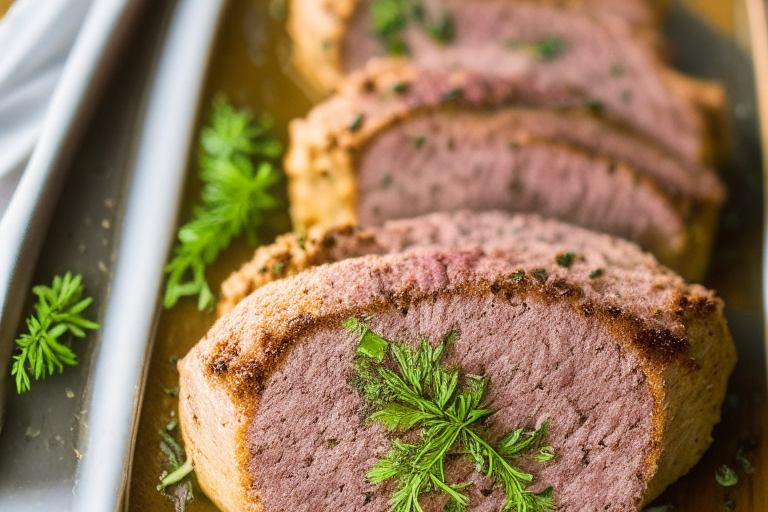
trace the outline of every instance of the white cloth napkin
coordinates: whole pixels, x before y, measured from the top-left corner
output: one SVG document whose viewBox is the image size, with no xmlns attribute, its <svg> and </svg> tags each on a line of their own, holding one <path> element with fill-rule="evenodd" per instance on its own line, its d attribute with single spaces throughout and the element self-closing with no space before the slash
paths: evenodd
<svg viewBox="0 0 768 512">
<path fill-rule="evenodd" d="M 43 124 L 49 101 L 58 83 L 63 68 L 92 0 L 16 0 L 0 23 L 0 218 L 4 213 L 34 147 Z"/>
</svg>

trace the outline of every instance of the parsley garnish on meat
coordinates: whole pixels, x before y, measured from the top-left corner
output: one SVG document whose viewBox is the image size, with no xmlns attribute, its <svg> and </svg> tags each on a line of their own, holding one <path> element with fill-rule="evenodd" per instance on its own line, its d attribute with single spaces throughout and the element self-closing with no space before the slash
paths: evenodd
<svg viewBox="0 0 768 512">
<path fill-rule="evenodd" d="M 408 86 L 406 83 L 402 82 L 396 82 L 392 85 L 392 89 L 394 93 L 401 94 L 407 92 Z"/>
<path fill-rule="evenodd" d="M 349 131 L 355 132 L 359 131 L 362 126 L 364 117 L 363 114 L 357 114 L 352 120 L 349 124 L 348 127 Z"/>
<path fill-rule="evenodd" d="M 452 17 L 445 11 L 443 11 L 440 16 L 439 21 L 435 23 L 426 22 L 424 25 L 425 30 L 429 33 L 433 40 L 443 43 L 449 43 L 455 38 L 455 26 Z"/>
<path fill-rule="evenodd" d="M 566 48 L 566 41 L 560 36 L 555 35 L 540 40 L 534 45 L 534 49 L 538 57 L 542 60 L 551 60 L 560 56 Z"/>
<path fill-rule="evenodd" d="M 202 310 L 212 307 L 215 300 L 206 280 L 205 270 L 232 241 L 244 232 L 252 242 L 256 243 L 256 230 L 261 223 L 263 212 L 277 207 L 279 203 L 268 191 L 279 179 L 273 162 L 282 154 L 282 145 L 269 134 L 273 121 L 267 114 L 255 118 L 248 110 L 235 110 L 222 94 L 214 100 L 211 123 L 201 130 L 198 160 L 203 187 L 199 203 L 192 212 L 192 219 L 180 229 L 173 257 L 165 269 L 168 276 L 163 306 L 170 308 L 183 296 L 198 295 L 198 308 Z"/>
<path fill-rule="evenodd" d="M 68 272 L 63 276 L 55 276 L 51 287 L 45 286 L 36 286 L 31 290 L 39 298 L 34 307 L 35 313 L 26 320 L 28 334 L 23 334 L 15 341 L 20 352 L 13 357 L 12 375 L 16 377 L 16 387 L 19 394 L 30 389 L 30 372 L 37 381 L 43 379 L 48 375 L 52 375 L 56 369 L 60 374 L 65 366 L 74 366 L 78 364 L 75 353 L 60 339 L 67 333 L 78 338 L 85 338 L 85 331 L 99 329 L 100 325 L 81 316 L 83 312 L 92 302 L 92 298 L 82 298 L 83 290 L 82 277 Z"/>
<path fill-rule="evenodd" d="M 372 27 L 374 32 L 386 45 L 390 54 L 395 55 L 407 54 L 408 48 L 402 37 L 402 32 L 413 22 L 428 34 L 435 41 L 441 43 L 449 43 L 455 38 L 455 28 L 452 16 L 446 11 L 442 11 L 435 21 L 432 20 L 420 0 L 373 0 L 370 4 L 369 13 Z"/>
<path fill-rule="evenodd" d="M 624 66 L 620 64 L 613 64 L 610 68 L 610 72 L 612 76 L 617 77 L 623 76 L 626 72 L 626 70 Z"/>
<path fill-rule="evenodd" d="M 455 330 L 448 332 L 436 349 L 423 337 L 417 346 L 393 343 L 376 334 L 364 321 L 352 317 L 343 325 L 358 336 L 353 382 L 371 414 L 367 419 L 384 424 L 388 430 L 404 434 L 412 429 L 419 429 L 419 437 L 411 443 L 398 438 L 393 439 L 390 451 L 367 472 L 367 479 L 375 485 L 394 480 L 396 484 L 390 500 L 390 512 L 409 512 L 422 510 L 418 497 L 432 491 L 447 494 L 450 500 L 447 506 L 448 510 L 466 510 L 469 500 L 465 490 L 473 483 L 451 484 L 446 481 L 445 468 L 446 459 L 457 456 L 469 456 L 483 473 L 505 489 L 506 497 L 503 510 L 542 512 L 553 510 L 552 487 L 537 495 L 525 489 L 534 477 L 514 467 L 513 462 L 524 454 L 530 454 L 535 461 L 543 463 L 555 457 L 554 449 L 545 444 L 548 428 L 548 420 L 537 429 L 519 428 L 505 435 L 494 444 L 485 438 L 481 422 L 495 411 L 481 406 L 488 381 L 476 375 L 461 374 L 459 370 L 441 365 L 441 360 L 457 335 Z"/>
<path fill-rule="evenodd" d="M 583 107 L 596 113 L 602 113 L 605 108 L 605 104 L 602 100 L 596 99 L 588 99 L 590 100 L 585 100 L 582 104 Z"/>
<path fill-rule="evenodd" d="M 571 251 L 567 251 L 567 252 L 557 255 L 555 259 L 556 263 L 561 266 L 566 268 L 570 267 L 573 263 L 575 258 L 575 253 Z"/>
<path fill-rule="evenodd" d="M 561 35 L 554 35 L 542 38 L 532 43 L 523 43 L 515 39 L 511 39 L 506 42 L 507 47 L 514 49 L 520 49 L 528 51 L 538 59 L 542 61 L 551 61 L 561 56 L 564 52 L 567 46 L 566 40 Z"/>
</svg>

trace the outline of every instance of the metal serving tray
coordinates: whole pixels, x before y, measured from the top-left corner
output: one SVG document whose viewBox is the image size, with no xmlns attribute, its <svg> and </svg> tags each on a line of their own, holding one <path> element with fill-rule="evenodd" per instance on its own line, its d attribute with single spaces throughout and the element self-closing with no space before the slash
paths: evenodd
<svg viewBox="0 0 768 512">
<path fill-rule="evenodd" d="M 103 328 L 76 345 L 80 365 L 35 386 L 21 397 L 7 390 L 6 421 L 0 437 L 0 511 L 71 510 L 97 512 L 120 508 L 136 412 L 140 403 L 145 356 L 149 347 L 164 264 L 173 235 L 197 106 L 223 0 L 95 0 L 89 39 L 79 44 L 86 55 L 97 54 L 74 70 L 68 85 L 70 95 L 60 99 L 59 115 L 36 151 L 43 154 L 30 165 L 14 200 L 20 214 L 7 221 L 16 238 L 4 237 L 5 251 L 15 263 L 5 293 L 12 311 L 3 311 L 4 324 L 33 302 L 26 296 L 33 268 L 33 283 L 49 283 L 53 274 L 71 271 L 83 274 L 87 292 L 95 298 L 95 313 Z M 111 74 L 93 77 L 102 54 L 111 61 Z M 130 44 L 118 53 L 113 41 L 131 32 Z M 0 342 L 12 341 L 18 328 L 9 326 Z M 104 93 L 94 98 L 99 79 Z"/>
</svg>

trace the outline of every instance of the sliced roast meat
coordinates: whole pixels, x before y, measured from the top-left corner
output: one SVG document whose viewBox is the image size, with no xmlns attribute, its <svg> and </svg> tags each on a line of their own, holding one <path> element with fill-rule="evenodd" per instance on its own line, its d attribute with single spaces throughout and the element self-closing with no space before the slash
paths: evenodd
<svg viewBox="0 0 768 512">
<path fill-rule="evenodd" d="M 375 226 L 392 219 L 416 216 L 434 211 L 500 209 L 518 212 L 535 212 L 636 241 L 686 278 L 698 281 L 705 273 L 724 191 L 714 172 L 698 164 L 686 163 L 652 142 L 582 110 L 578 95 L 569 90 L 521 79 L 508 79 L 464 72 L 452 73 L 415 67 L 403 61 L 372 61 L 365 70 L 352 76 L 342 92 L 316 107 L 305 119 L 293 121 L 290 127 L 291 143 L 286 159 L 293 224 L 305 229 L 315 224 L 332 225 L 347 223 Z"/>
<path fill-rule="evenodd" d="M 416 342 L 422 335 L 435 345 L 449 329 L 459 333 L 447 354 L 448 364 L 466 373 L 481 375 L 489 382 L 485 399 L 495 412 L 486 420 L 489 437 L 550 421 L 548 440 L 557 456 L 547 464 L 531 465 L 533 492 L 552 486 L 557 511 L 601 510 L 637 511 L 693 466 L 709 445 L 735 355 L 719 299 L 698 285 L 688 285 L 630 243 L 554 222 L 526 218 L 516 233 L 505 233 L 500 246 L 491 238 L 475 249 L 414 249 L 393 255 L 360 257 L 322 266 L 261 286 L 215 324 L 206 337 L 180 362 L 180 418 L 188 457 L 193 461 L 200 485 L 223 511 L 388 511 L 392 486 L 372 486 L 365 473 L 387 452 L 392 437 L 380 423 L 366 420 L 362 401 L 352 381 L 357 337 L 341 325 L 349 318 L 369 318 L 370 327 L 387 339 Z M 473 464 L 446 464 L 446 481 L 468 482 L 469 511 L 497 510 L 504 498 L 500 486 L 478 474 Z M 429 512 L 442 510 L 446 500 L 430 499 L 422 503 Z M 560 258 L 572 250 L 567 267 Z"/>
<path fill-rule="evenodd" d="M 344 61 L 352 58 L 347 52 L 355 52 L 355 48 L 347 49 L 344 44 L 348 30 L 358 32 L 370 24 L 368 8 L 369 2 L 362 0 L 331 0 L 327 1 L 311 0 L 292 0 L 289 5 L 287 29 L 292 39 L 294 51 L 292 55 L 295 65 L 315 91 L 322 94 L 336 89 L 349 69 L 345 69 Z M 578 11 L 615 26 L 615 30 L 628 32 L 637 39 L 645 38 L 653 45 L 660 46 L 657 31 L 661 6 L 651 7 L 649 0 L 622 0 L 611 2 L 601 0 L 539 1 L 541 5 Z M 382 52 L 379 43 L 372 37 L 357 42 L 363 44 L 370 54 Z M 514 0 L 507 3 L 512 5 L 522 3 Z M 351 25 L 362 25 L 355 30 Z M 374 35 L 370 30 L 368 36 Z"/>
<path fill-rule="evenodd" d="M 349 1 L 303 0 L 292 2 L 288 28 L 293 37 L 295 67 L 317 88 L 330 92 L 340 87 L 344 76 L 361 68 L 373 57 L 387 55 L 387 45 L 400 47 L 417 65 L 447 69 L 462 69 L 502 76 L 529 76 L 548 84 L 559 84 L 580 90 L 591 104 L 598 105 L 606 115 L 619 119 L 688 159 L 701 159 L 708 162 L 723 149 L 724 94 L 721 87 L 689 79 L 672 70 L 643 35 L 649 31 L 616 20 L 633 19 L 631 12 L 645 9 L 636 2 L 542 2 L 530 0 L 450 0 L 431 2 L 426 17 L 432 21 L 417 22 L 395 16 L 388 25 L 389 42 L 384 42 L 371 25 L 370 1 Z M 447 34 L 442 41 L 436 41 L 432 23 L 441 16 L 446 12 L 451 22 L 441 28 Z"/>
<path fill-rule="evenodd" d="M 257 248 L 252 259 L 222 283 L 221 292 L 222 298 L 217 307 L 220 316 L 230 312 L 243 299 L 266 284 L 279 279 L 290 277 L 315 266 L 368 255 L 397 254 L 411 249 L 488 247 L 515 248 L 540 254 L 551 250 L 552 244 L 567 240 L 578 240 L 579 236 L 565 236 L 566 224 L 535 215 L 513 214 L 498 211 L 476 212 L 468 210 L 448 213 L 434 213 L 420 217 L 389 221 L 377 228 L 364 228 L 348 225 L 325 228 L 317 225 L 303 235 L 291 233 L 278 237 L 274 243 Z M 607 266 L 628 270 L 634 267 L 658 267 L 652 255 L 642 253 L 626 242 L 619 242 L 605 235 L 601 241 L 601 250 L 605 259 L 594 268 L 601 268 L 599 279 L 612 281 L 618 278 L 601 270 Z M 600 237 L 593 234 L 589 239 L 596 244 Z M 574 246 L 565 251 L 581 251 L 581 246 Z M 583 230 L 570 226 L 577 233 Z"/>
</svg>

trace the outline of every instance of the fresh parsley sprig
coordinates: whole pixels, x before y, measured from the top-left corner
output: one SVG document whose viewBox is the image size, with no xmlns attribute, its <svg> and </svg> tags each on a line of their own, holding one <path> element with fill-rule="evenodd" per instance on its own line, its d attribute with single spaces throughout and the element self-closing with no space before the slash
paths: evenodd
<svg viewBox="0 0 768 512">
<path fill-rule="evenodd" d="M 22 335 L 15 341 L 20 352 L 14 358 L 12 373 L 16 378 L 17 393 L 21 393 L 30 389 L 30 372 L 36 380 L 40 380 L 53 373 L 57 368 L 60 374 L 65 366 L 74 366 L 78 364 L 75 354 L 68 346 L 60 341 L 61 337 L 67 333 L 79 338 L 85 337 L 85 330 L 99 329 L 99 324 L 86 319 L 80 314 L 93 302 L 92 298 L 81 298 L 84 289 L 81 275 L 74 276 L 68 272 L 63 276 L 55 276 L 51 287 L 45 286 L 36 286 L 31 290 L 39 298 L 34 307 L 35 313 L 26 320 L 28 333 Z"/>
<path fill-rule="evenodd" d="M 177 511 L 182 511 L 186 509 L 186 504 L 194 499 L 191 478 L 188 477 L 194 470 L 194 466 L 189 460 L 185 460 L 184 448 L 176 441 L 172 435 L 162 430 L 158 431 L 161 439 L 160 444 L 160 448 L 166 459 L 169 470 L 164 471 L 160 478 L 160 484 L 156 487 L 159 491 L 174 503 Z"/>
<path fill-rule="evenodd" d="M 407 443 L 397 438 L 393 440 L 390 451 L 366 474 L 371 484 L 381 484 L 393 479 L 397 484 L 390 501 L 390 512 L 422 511 L 418 498 L 424 493 L 438 491 L 448 494 L 450 510 L 462 511 L 467 509 L 469 498 L 464 491 L 471 483 L 451 484 L 446 481 L 445 464 L 447 456 L 468 455 L 475 461 L 482 472 L 505 488 L 506 500 L 502 510 L 523 512 L 545 512 L 553 509 L 552 488 L 536 494 L 525 489 L 534 477 L 514 467 L 513 461 L 525 453 L 535 450 L 533 459 L 540 463 L 550 460 L 555 456 L 553 448 L 544 444 L 548 429 L 548 420 L 537 429 L 519 428 L 504 436 L 494 445 L 485 440 L 479 422 L 493 413 L 493 409 L 481 408 L 487 380 L 473 375 L 460 375 L 460 371 L 442 366 L 440 361 L 458 333 L 450 330 L 436 349 L 424 338 L 415 346 L 390 342 L 372 331 L 365 320 L 351 318 L 343 325 L 359 336 L 353 381 L 367 406 L 374 410 L 368 420 L 381 422 L 391 431 L 405 432 L 417 428 L 421 430 L 417 443 Z M 382 364 L 388 355 L 394 370 Z"/>
<path fill-rule="evenodd" d="M 279 203 L 268 191 L 280 179 L 272 162 L 282 154 L 282 145 L 269 134 L 273 121 L 267 114 L 256 118 L 248 111 L 234 109 L 222 94 L 214 100 L 211 124 L 201 131 L 199 154 L 200 177 L 203 183 L 200 203 L 193 211 L 191 220 L 180 228 L 173 258 L 165 268 L 168 278 L 163 305 L 169 309 L 183 296 L 198 295 L 198 309 L 203 310 L 214 306 L 215 300 L 206 280 L 205 270 L 230 243 L 232 239 L 245 232 L 251 242 L 256 243 L 256 229 L 261 224 L 263 212 L 277 207 Z"/>
</svg>

